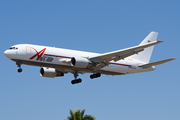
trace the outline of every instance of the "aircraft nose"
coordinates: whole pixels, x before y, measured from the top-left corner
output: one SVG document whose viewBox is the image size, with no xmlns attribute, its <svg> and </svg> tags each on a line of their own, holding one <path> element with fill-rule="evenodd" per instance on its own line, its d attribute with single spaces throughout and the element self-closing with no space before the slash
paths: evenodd
<svg viewBox="0 0 180 120">
<path fill-rule="evenodd" d="M 7 49 L 4 53 L 5 56 L 10 59 L 10 53 Z"/>
</svg>

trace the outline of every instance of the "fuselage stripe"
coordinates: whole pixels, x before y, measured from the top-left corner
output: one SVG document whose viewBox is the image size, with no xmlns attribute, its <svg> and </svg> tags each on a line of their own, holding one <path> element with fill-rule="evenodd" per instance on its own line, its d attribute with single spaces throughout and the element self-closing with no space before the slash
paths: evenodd
<svg viewBox="0 0 180 120">
<path fill-rule="evenodd" d="M 70 58 L 71 59 L 73 57 L 61 56 L 48 54 L 43 54 L 47 56 L 59 57 L 66 58 Z"/>
<path fill-rule="evenodd" d="M 109 62 L 109 64 L 113 64 L 118 65 L 126 66 L 130 67 L 131 65 L 122 64 L 118 63 Z"/>
</svg>

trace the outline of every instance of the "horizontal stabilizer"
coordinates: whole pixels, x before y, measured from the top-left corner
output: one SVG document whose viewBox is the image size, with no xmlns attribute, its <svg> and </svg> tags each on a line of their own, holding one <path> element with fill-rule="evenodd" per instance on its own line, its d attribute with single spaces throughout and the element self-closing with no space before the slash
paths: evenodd
<svg viewBox="0 0 180 120">
<path fill-rule="evenodd" d="M 139 67 L 147 68 L 148 67 L 159 65 L 170 61 L 175 59 L 177 58 L 172 58 L 168 59 L 159 61 L 146 64 L 138 66 Z"/>
</svg>

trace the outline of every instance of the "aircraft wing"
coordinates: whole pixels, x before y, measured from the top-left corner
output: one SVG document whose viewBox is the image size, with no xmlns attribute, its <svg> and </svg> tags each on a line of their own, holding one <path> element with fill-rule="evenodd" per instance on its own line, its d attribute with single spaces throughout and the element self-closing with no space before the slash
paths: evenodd
<svg viewBox="0 0 180 120">
<path fill-rule="evenodd" d="M 110 63 L 108 62 L 114 60 L 115 62 L 121 59 L 123 59 L 130 56 L 138 53 L 142 51 L 146 48 L 162 42 L 164 41 L 161 41 L 157 40 L 159 41 L 154 41 L 150 43 L 145 44 L 132 47 L 120 50 L 107 53 L 99 55 L 100 56 L 90 57 L 89 60 L 90 60 L 97 63 L 98 61 L 98 63 L 103 62 L 107 64 Z M 101 67 L 103 67 L 102 65 Z"/>
</svg>

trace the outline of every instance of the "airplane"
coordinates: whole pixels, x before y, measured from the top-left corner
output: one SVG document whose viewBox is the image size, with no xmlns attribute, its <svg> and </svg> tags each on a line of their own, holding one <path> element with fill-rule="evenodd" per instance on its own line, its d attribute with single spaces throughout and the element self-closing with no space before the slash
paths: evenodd
<svg viewBox="0 0 180 120">
<path fill-rule="evenodd" d="M 53 78 L 56 77 L 61 77 L 68 73 L 72 73 L 75 79 L 70 82 L 73 84 L 82 83 L 82 78 L 77 78 L 79 74 L 92 73 L 90 76 L 91 79 L 97 78 L 101 76 L 101 74 L 110 75 L 123 75 L 135 73 L 146 72 L 155 70 L 154 66 L 162 64 L 170 61 L 176 58 L 172 58 L 163 60 L 155 62 L 149 63 L 152 53 L 154 46 L 155 45 L 160 43 L 164 41 L 156 40 L 159 32 L 154 32 L 152 31 L 139 45 L 132 47 L 102 54 L 74 50 L 66 49 L 51 47 L 43 46 L 28 44 L 20 44 L 12 46 L 4 52 L 4 55 L 11 60 L 15 62 L 18 67 L 19 67 L 18 72 L 22 72 L 21 64 L 36 66 L 40 66 L 40 75 L 43 77 Z"/>
</svg>

